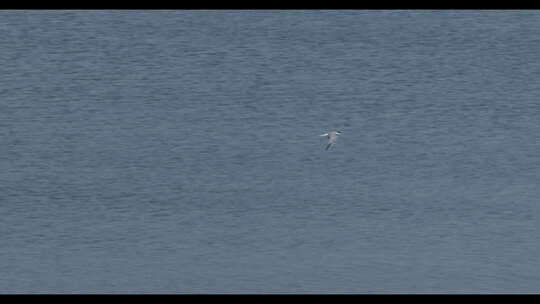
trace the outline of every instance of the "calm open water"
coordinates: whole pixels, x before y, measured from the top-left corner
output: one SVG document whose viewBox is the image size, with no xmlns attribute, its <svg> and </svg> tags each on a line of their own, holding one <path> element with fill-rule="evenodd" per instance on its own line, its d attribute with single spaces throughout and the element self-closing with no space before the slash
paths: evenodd
<svg viewBox="0 0 540 304">
<path fill-rule="evenodd" d="M 70 11 L 7 11 L 0 12 L 0 293 L 540 293 L 540 11 Z M 321 134 L 334 128 L 343 132 L 335 146 L 326 152 Z"/>
</svg>

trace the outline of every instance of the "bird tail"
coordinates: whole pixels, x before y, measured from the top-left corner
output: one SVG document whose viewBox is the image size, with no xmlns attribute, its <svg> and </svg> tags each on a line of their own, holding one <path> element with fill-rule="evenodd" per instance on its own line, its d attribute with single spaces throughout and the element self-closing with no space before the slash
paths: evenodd
<svg viewBox="0 0 540 304">
<path fill-rule="evenodd" d="M 332 145 L 332 143 L 331 143 L 327 144 L 327 145 L 325 149 L 326 150 L 328 150 Z"/>
</svg>

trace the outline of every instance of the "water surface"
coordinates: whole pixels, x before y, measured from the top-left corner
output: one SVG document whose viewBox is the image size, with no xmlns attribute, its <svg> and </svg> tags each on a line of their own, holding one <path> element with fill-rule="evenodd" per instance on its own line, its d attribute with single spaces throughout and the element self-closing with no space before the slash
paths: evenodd
<svg viewBox="0 0 540 304">
<path fill-rule="evenodd" d="M 540 291 L 539 197 L 540 157 L 540 55 L 540 11 L 68 11 L 1 11 L 0 18 L 0 293 L 535 293 Z M 325 152 L 321 133 L 334 129 L 343 130 L 336 146 Z"/>
</svg>

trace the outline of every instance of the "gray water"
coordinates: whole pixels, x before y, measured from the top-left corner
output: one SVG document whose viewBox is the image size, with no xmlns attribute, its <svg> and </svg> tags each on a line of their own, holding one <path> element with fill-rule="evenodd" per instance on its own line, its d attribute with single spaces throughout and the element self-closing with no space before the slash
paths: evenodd
<svg viewBox="0 0 540 304">
<path fill-rule="evenodd" d="M 530 293 L 540 292 L 540 187 L 540 11 L 63 11 L 0 11 L 0 293 Z M 343 132 L 334 147 L 325 152 L 325 139 L 319 135 L 334 128 Z"/>
</svg>

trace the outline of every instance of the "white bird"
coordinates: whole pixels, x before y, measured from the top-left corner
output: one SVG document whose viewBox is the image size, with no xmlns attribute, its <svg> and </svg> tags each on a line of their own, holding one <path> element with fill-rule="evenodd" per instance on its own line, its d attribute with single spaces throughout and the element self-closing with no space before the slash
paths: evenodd
<svg viewBox="0 0 540 304">
<path fill-rule="evenodd" d="M 326 146 L 325 150 L 327 150 L 333 145 L 334 145 L 337 139 L 337 136 L 341 134 L 341 131 L 330 131 L 330 132 L 319 135 L 321 136 L 325 136 L 328 138 L 328 142 Z"/>
</svg>

